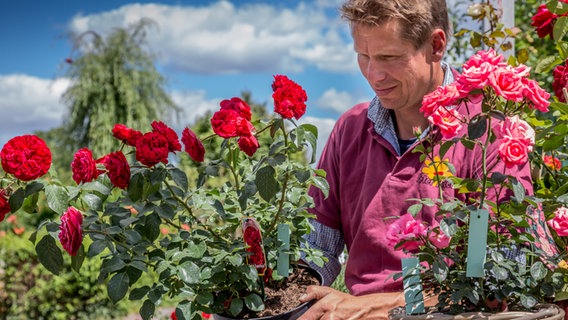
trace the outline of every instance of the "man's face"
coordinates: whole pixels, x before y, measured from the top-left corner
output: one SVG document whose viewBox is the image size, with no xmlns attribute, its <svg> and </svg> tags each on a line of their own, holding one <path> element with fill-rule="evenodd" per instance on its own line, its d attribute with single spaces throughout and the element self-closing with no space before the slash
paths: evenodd
<svg viewBox="0 0 568 320">
<path fill-rule="evenodd" d="M 352 31 L 354 46 L 360 70 L 378 97 L 385 108 L 397 111 L 409 108 L 418 109 L 421 104 L 423 96 L 436 88 L 441 82 L 439 71 L 434 69 L 432 61 L 432 45 L 427 41 L 423 47 L 417 50 L 411 42 L 401 39 L 398 24 L 395 20 L 379 26 L 368 26 L 356 24 L 352 26 Z"/>
</svg>

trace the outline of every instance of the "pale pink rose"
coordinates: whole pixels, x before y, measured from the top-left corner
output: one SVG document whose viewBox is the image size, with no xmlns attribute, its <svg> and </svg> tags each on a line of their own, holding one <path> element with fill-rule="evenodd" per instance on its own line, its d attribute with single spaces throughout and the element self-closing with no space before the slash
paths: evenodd
<svg viewBox="0 0 568 320">
<path fill-rule="evenodd" d="M 526 144 L 522 141 L 518 139 L 504 139 L 499 147 L 499 154 L 501 158 L 504 162 L 507 168 L 511 168 L 516 165 L 520 165 L 525 164 L 528 160 L 528 148 Z"/>
<path fill-rule="evenodd" d="M 513 115 L 515 116 L 505 118 L 505 120 L 501 122 L 495 127 L 494 132 L 497 138 L 500 139 L 519 140 L 525 144 L 529 152 L 531 152 L 535 143 L 535 132 L 533 128 L 524 120 L 520 119 L 518 115 Z"/>
<path fill-rule="evenodd" d="M 548 225 L 553 229 L 554 229 L 559 236 L 568 236 L 568 208 L 564 207 L 559 207 L 554 213 L 554 217 L 551 219 L 547 221 Z"/>
<path fill-rule="evenodd" d="M 456 87 L 456 82 L 445 86 L 440 86 L 432 92 L 424 96 L 422 104 L 420 111 L 427 117 L 433 114 L 440 106 L 445 107 L 455 105 L 456 103 L 462 96 Z"/>
<path fill-rule="evenodd" d="M 388 242 L 388 245 L 394 248 L 399 245 L 396 249 L 410 251 L 417 250 L 422 243 L 422 238 L 425 236 L 427 228 L 421 223 L 415 220 L 413 216 L 407 213 L 403 215 L 389 226 L 386 234 L 386 238 Z"/>
<path fill-rule="evenodd" d="M 443 232 L 438 228 L 433 229 L 428 235 L 428 238 L 431 244 L 435 246 L 435 247 L 439 249 L 443 249 L 447 247 L 449 245 L 451 238 L 449 237 Z"/>
<path fill-rule="evenodd" d="M 462 123 L 462 116 L 454 109 L 438 108 L 428 119 L 431 123 L 439 128 L 443 138 L 449 140 L 455 137 L 461 130 L 463 126 Z"/>
<path fill-rule="evenodd" d="M 542 88 L 539 85 L 536 81 L 529 79 L 523 78 L 524 85 L 523 90 L 523 95 L 533 103 L 529 106 L 542 112 L 548 112 L 548 107 L 550 104 L 549 97 L 550 99 L 550 94 Z"/>
<path fill-rule="evenodd" d="M 504 67 L 500 68 L 496 68 L 493 73 L 489 76 L 489 84 L 494 90 L 497 95 L 502 97 L 508 100 L 516 102 L 521 102 L 523 99 L 522 91 L 523 93 L 523 86 L 522 77 L 517 74 L 511 67 Z"/>
</svg>

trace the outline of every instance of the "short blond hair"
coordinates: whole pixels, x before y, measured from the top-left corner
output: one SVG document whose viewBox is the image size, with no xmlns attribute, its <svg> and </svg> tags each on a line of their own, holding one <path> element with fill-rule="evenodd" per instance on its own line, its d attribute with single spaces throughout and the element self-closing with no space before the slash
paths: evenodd
<svg viewBox="0 0 568 320">
<path fill-rule="evenodd" d="M 428 39 L 432 31 L 438 28 L 444 30 L 448 39 L 450 36 L 450 28 L 446 0 L 347 0 L 340 9 L 342 18 L 348 21 L 351 25 L 355 24 L 359 24 L 379 26 L 392 20 L 400 21 L 401 30 L 401 37 L 406 40 L 410 41 L 417 49 L 422 47 Z"/>
</svg>

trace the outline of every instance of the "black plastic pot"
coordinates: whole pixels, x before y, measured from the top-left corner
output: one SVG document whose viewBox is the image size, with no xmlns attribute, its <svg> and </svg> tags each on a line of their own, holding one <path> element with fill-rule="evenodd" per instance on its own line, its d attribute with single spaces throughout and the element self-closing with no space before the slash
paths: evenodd
<svg viewBox="0 0 568 320">
<path fill-rule="evenodd" d="M 309 309 L 317 300 L 313 300 L 304 303 L 289 311 L 281 314 L 269 316 L 254 318 L 249 318 L 246 320 L 293 320 L 297 319 Z M 323 278 L 321 274 L 317 271 L 307 266 L 302 265 L 299 267 L 304 268 L 319 279 L 320 284 L 323 284 Z M 242 320 L 242 318 L 234 318 L 227 315 L 216 314 L 211 317 L 215 320 Z"/>
</svg>

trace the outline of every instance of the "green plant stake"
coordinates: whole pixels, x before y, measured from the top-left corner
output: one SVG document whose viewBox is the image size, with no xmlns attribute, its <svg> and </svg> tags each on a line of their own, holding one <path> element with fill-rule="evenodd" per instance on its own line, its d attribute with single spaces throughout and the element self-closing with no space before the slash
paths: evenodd
<svg viewBox="0 0 568 320">
<path fill-rule="evenodd" d="M 467 277 L 484 277 L 484 265 L 486 256 L 487 248 L 488 217 L 488 211 L 484 209 L 480 209 L 471 212 L 469 224 L 469 231 L 466 274 Z"/>
<path fill-rule="evenodd" d="M 289 225 L 285 224 L 279 224 L 277 230 L 277 238 L 282 244 L 278 252 L 277 268 L 277 272 L 279 276 L 285 277 L 289 277 L 289 263 L 290 233 L 290 229 Z"/>
</svg>

